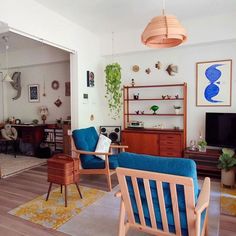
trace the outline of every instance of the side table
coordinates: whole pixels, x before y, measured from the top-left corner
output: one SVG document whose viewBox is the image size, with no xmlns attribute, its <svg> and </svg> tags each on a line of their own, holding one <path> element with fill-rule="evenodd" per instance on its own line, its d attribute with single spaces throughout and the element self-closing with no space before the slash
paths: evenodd
<svg viewBox="0 0 236 236">
<path fill-rule="evenodd" d="M 67 186 L 71 184 L 75 184 L 76 186 L 81 199 L 82 199 L 82 195 L 78 184 L 79 180 L 79 160 L 75 159 L 68 155 L 64 154 L 56 154 L 51 158 L 47 161 L 48 167 L 48 182 L 50 182 L 46 200 L 47 201 L 49 197 L 51 189 L 53 183 L 61 185 L 61 194 L 63 185 L 65 188 L 65 207 L 67 207 Z"/>
</svg>

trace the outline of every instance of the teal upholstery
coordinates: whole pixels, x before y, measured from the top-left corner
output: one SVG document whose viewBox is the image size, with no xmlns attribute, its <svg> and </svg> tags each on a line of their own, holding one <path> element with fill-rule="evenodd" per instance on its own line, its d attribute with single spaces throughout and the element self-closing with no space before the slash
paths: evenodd
<svg viewBox="0 0 236 236">
<path fill-rule="evenodd" d="M 167 158 L 152 156 L 136 154 L 124 152 L 119 155 L 118 160 L 119 167 L 142 170 L 161 173 L 181 176 L 190 177 L 193 179 L 194 187 L 194 196 L 196 201 L 199 193 L 196 169 L 196 165 L 194 161 L 188 159 L 178 158 Z M 188 228 L 187 223 L 185 202 L 184 191 L 183 185 L 177 185 L 177 191 L 179 210 L 180 219 L 181 223 L 182 235 L 188 235 Z M 171 198 L 169 184 L 167 183 L 163 183 L 164 200 L 165 202 L 167 218 L 170 232 L 175 232 L 175 228 Z M 158 192 L 155 181 L 150 181 L 150 186 L 156 219 L 158 228 L 163 229 L 161 216 L 158 197 L 157 192 Z M 138 184 L 145 220 L 147 225 L 151 227 L 150 217 L 144 188 L 143 179 L 138 179 Z M 138 210 L 134 194 L 132 183 L 130 177 L 126 177 L 128 187 L 135 219 L 137 223 L 141 223 L 138 215 Z M 202 223 L 205 218 L 205 211 L 202 215 Z"/>
<path fill-rule="evenodd" d="M 96 148 L 96 147 L 99 137 L 95 128 L 94 127 L 90 127 L 88 128 L 73 130 L 72 135 L 76 148 L 79 150 L 94 152 Z M 105 161 L 93 155 L 87 155 L 82 154 L 80 157 L 82 166 L 85 169 L 101 169 L 105 168 Z M 109 156 L 109 165 L 111 169 L 114 169 L 118 167 L 118 162 L 117 155 L 113 155 Z"/>
</svg>

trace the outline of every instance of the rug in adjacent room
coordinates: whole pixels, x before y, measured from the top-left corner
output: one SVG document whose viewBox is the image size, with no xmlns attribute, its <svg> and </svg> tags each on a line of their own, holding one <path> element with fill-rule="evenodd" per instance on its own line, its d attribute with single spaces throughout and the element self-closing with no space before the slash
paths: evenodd
<svg viewBox="0 0 236 236">
<path fill-rule="evenodd" d="M 60 193 L 60 188 L 54 189 L 56 190 L 51 191 L 50 196 L 48 201 L 45 201 L 47 195 L 45 194 L 10 211 L 9 213 L 34 223 L 36 223 L 49 228 L 56 229 L 72 218 L 74 216 L 79 213 L 84 209 L 106 194 L 106 192 L 99 190 L 91 188 L 85 187 L 80 187 L 83 197 L 81 200 L 75 185 L 70 185 L 68 188 L 68 205 L 69 206 L 65 207 L 64 196 L 65 195 Z"/>
<path fill-rule="evenodd" d="M 36 167 L 41 165 L 46 164 L 47 160 L 45 159 L 40 159 L 36 157 L 29 156 L 17 155 L 15 159 L 14 155 L 6 154 L 2 154 L 1 152 L 0 157 L 0 176 L 1 178 L 5 178 L 15 174 L 17 174 L 23 171 Z"/>
<path fill-rule="evenodd" d="M 226 215 L 235 216 L 236 216 L 236 188 L 232 189 L 228 188 L 221 188 L 221 213 Z"/>
</svg>

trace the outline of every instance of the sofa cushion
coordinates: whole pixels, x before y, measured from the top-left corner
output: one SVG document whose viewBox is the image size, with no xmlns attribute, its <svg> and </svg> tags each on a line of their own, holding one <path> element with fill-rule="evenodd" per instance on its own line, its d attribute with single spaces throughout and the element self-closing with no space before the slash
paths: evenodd
<svg viewBox="0 0 236 236">
<path fill-rule="evenodd" d="M 105 167 L 105 161 L 95 156 L 94 157 L 94 158 L 90 160 L 84 162 L 84 164 L 83 168 L 86 169 L 104 169 Z M 108 157 L 109 161 L 109 165 L 110 169 L 116 169 L 118 166 L 118 155 L 112 155 Z"/>
<path fill-rule="evenodd" d="M 144 155 L 129 153 L 121 153 L 118 158 L 118 162 L 120 167 L 142 170 L 174 175 L 190 177 L 193 179 L 195 200 L 197 200 L 198 194 L 198 186 L 196 170 L 196 164 L 192 160 L 177 158 L 167 158 Z M 181 226 L 184 235 L 187 235 L 187 222 L 185 205 L 184 190 L 182 185 L 177 185 L 177 195 L 179 207 Z M 163 183 L 164 198 L 168 223 L 170 228 L 173 228 L 174 233 L 174 221 L 172 207 L 169 183 Z M 157 224 L 162 225 L 159 203 L 156 185 L 155 181 L 150 181 L 151 192 Z M 146 220 L 146 224 L 150 223 L 150 217 L 148 209 L 144 186 L 142 179 L 138 179 L 138 185 L 143 208 L 144 216 Z M 131 198 L 131 202 L 133 210 L 136 215 L 136 222 L 139 222 L 138 215 L 138 211 L 133 188 L 130 177 L 126 177 L 129 193 Z M 202 217 L 206 217 L 203 214 Z"/>
<path fill-rule="evenodd" d="M 90 127 L 88 128 L 73 130 L 72 135 L 76 148 L 80 150 L 89 151 L 94 152 L 98 141 L 99 136 L 98 136 L 97 132 L 94 127 Z M 95 158 L 95 156 L 93 155 L 81 155 L 80 157 L 82 166 L 84 169 L 84 166 L 85 162 L 89 161 Z"/>
</svg>

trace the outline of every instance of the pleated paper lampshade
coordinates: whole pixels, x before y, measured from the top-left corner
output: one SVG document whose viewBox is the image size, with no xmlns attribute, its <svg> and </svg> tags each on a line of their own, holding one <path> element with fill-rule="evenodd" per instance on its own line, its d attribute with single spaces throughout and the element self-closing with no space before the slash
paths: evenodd
<svg viewBox="0 0 236 236">
<path fill-rule="evenodd" d="M 185 30 L 175 16 L 171 15 L 162 15 L 160 16 L 154 17 L 145 29 L 141 37 L 141 40 L 143 44 L 149 47 L 154 48 L 166 48 L 173 47 L 177 46 L 186 41 L 187 37 L 186 31 Z"/>
</svg>

